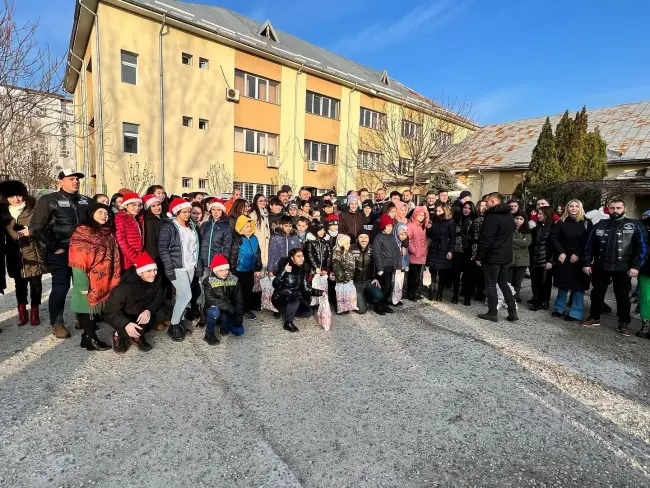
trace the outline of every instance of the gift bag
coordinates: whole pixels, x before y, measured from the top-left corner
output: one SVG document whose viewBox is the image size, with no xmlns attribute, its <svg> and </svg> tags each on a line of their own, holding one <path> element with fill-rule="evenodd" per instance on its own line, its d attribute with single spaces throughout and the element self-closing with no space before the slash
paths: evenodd
<svg viewBox="0 0 650 488">
<path fill-rule="evenodd" d="M 317 298 L 319 307 L 317 314 L 317 320 L 319 324 L 324 330 L 329 331 L 331 327 L 331 311 L 328 298 L 326 293 L 322 296 Z"/>
<path fill-rule="evenodd" d="M 312 280 L 312 288 L 320 290 L 327 292 L 328 290 L 328 276 L 315 275 Z M 313 306 L 319 305 L 320 297 L 312 297 L 310 305 Z"/>
<path fill-rule="evenodd" d="M 273 312 L 278 312 L 278 310 L 273 306 L 272 302 L 273 288 L 272 281 L 269 277 L 265 277 L 260 280 L 260 286 L 262 293 L 261 304 L 262 310 L 269 310 Z"/>
<path fill-rule="evenodd" d="M 404 273 L 401 271 L 396 271 L 395 276 L 393 290 L 391 298 L 393 305 L 397 304 L 401 300 L 403 292 L 404 280 Z"/>
<path fill-rule="evenodd" d="M 506 303 L 502 292 L 499 286 L 497 286 L 497 291 L 498 301 L 497 310 L 504 308 L 507 309 L 507 303 Z M 514 298 L 515 295 L 515 291 L 513 287 L 509 282 L 508 285 Z M 515 302 L 516 309 L 518 309 L 518 304 Z"/>
<path fill-rule="evenodd" d="M 252 291 L 254 293 L 259 293 L 261 290 L 261 274 L 255 273 L 254 274 L 254 283 Z"/>
<path fill-rule="evenodd" d="M 350 312 L 348 311 L 358 310 L 357 305 L 357 300 L 356 289 L 352 281 L 345 283 L 337 283 L 335 288 L 337 307 L 337 313 Z"/>
<path fill-rule="evenodd" d="M 425 265 L 422 280 L 422 285 L 426 287 L 430 287 L 432 283 L 432 277 L 428 267 L 426 266 Z"/>
</svg>

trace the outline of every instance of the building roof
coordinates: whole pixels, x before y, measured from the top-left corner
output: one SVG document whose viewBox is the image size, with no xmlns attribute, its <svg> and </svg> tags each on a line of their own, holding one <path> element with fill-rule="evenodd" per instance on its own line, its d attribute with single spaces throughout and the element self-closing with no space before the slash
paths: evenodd
<svg viewBox="0 0 650 488">
<path fill-rule="evenodd" d="M 451 153 L 449 160 L 445 162 L 455 170 L 483 170 L 513 168 L 527 168 L 546 116 L 535 118 L 489 125 L 480 129 L 468 137 L 463 143 L 461 148 Z M 650 101 L 641 102 L 588 110 L 589 130 L 593 130 L 597 125 L 608 146 L 608 164 L 650 160 Z M 548 117 L 554 129 L 563 114 Z"/>
<path fill-rule="evenodd" d="M 442 116 L 472 128 L 479 127 L 476 123 L 449 110 L 389 77 L 387 70 L 377 70 L 361 65 L 332 52 L 304 41 L 283 31 L 275 30 L 268 20 L 262 24 L 226 8 L 169 0 L 123 0 L 126 2 L 206 30 L 228 39 L 271 55 L 334 77 L 364 88 L 372 94 L 376 93 L 389 98 L 397 98 L 410 105 L 433 111 Z M 74 50 L 77 24 L 80 9 L 77 7 L 70 48 Z"/>
</svg>

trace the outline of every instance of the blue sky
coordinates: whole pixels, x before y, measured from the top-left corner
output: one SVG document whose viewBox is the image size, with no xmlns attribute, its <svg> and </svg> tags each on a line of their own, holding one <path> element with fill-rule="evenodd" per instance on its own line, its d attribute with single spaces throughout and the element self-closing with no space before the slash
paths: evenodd
<svg viewBox="0 0 650 488">
<path fill-rule="evenodd" d="M 224 6 L 260 21 L 270 19 L 276 29 L 285 31 L 376 69 L 388 69 L 389 75 L 432 99 L 470 103 L 472 117 L 480 123 L 485 124 L 577 110 L 583 105 L 593 108 L 650 99 L 650 59 L 648 55 L 647 20 L 650 16 L 650 2 L 643 0 L 447 0 L 432 1 L 332 0 L 321 2 L 302 0 L 254 0 L 247 2 L 228 0 L 198 0 L 202 3 Z M 69 40 L 75 0 L 15 0 L 20 20 L 40 18 L 39 40 L 48 43 L 54 52 L 65 53 Z"/>
</svg>

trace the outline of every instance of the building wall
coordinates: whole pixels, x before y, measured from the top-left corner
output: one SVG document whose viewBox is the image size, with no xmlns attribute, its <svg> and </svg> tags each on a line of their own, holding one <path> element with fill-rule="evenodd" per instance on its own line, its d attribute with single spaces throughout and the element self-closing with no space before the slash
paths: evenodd
<svg viewBox="0 0 650 488">
<path fill-rule="evenodd" d="M 220 162 L 236 181 L 249 183 L 306 185 L 321 189 L 336 188 L 340 194 L 359 185 L 356 157 L 358 151 L 360 106 L 386 113 L 388 102 L 290 67 L 220 44 L 213 40 L 167 26 L 163 34 L 165 155 L 164 184 L 170 194 L 198 190 L 199 178 L 205 178 L 211 164 Z M 112 192 L 129 183 L 123 178 L 128 168 L 137 162 L 154 173 L 156 182 L 162 182 L 161 141 L 159 40 L 160 22 L 100 2 L 98 12 L 101 31 L 101 71 L 106 191 Z M 240 96 L 239 104 L 228 102 L 225 95 L 227 87 L 234 87 L 235 68 L 280 82 L 280 105 Z M 278 134 L 278 155 L 281 169 L 267 168 L 267 156 L 234 151 L 234 127 L 253 129 Z M 86 125 L 96 114 L 97 69 L 77 83 L 74 97 L 77 102 L 86 101 L 81 110 Z M 316 171 L 310 171 L 304 149 L 305 139 L 337 145 L 336 165 L 319 164 Z M 339 118 L 335 120 L 306 113 L 306 90 L 339 99 Z M 138 55 L 138 83 L 134 85 L 121 82 L 121 49 Z M 98 139 L 87 133 L 85 145 L 77 150 L 79 165 L 94 173 Z M 123 153 L 122 123 L 139 124 L 139 151 L 135 156 Z M 97 63 L 92 32 L 86 54 L 86 62 Z M 193 66 L 182 65 L 181 53 L 193 55 Z M 209 70 L 198 69 L 199 57 L 209 59 Z M 209 120 L 209 131 L 198 130 L 199 118 Z M 182 126 L 183 116 L 194 118 L 192 128 Z M 182 188 L 182 178 L 192 178 L 192 188 Z M 83 136 L 83 128 L 77 127 L 78 134 Z"/>
</svg>

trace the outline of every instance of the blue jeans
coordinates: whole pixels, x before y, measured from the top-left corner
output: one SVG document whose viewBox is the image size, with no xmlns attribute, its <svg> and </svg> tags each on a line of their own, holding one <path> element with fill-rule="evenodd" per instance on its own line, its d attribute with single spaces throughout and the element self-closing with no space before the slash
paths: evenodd
<svg viewBox="0 0 650 488">
<path fill-rule="evenodd" d="M 584 291 L 572 291 L 573 297 L 569 312 L 569 316 L 579 320 L 584 319 Z M 554 305 L 555 311 L 564 315 L 567 308 L 567 304 L 569 291 L 564 289 L 558 289 L 558 293 Z"/>
<path fill-rule="evenodd" d="M 63 324 L 63 316 L 66 297 L 70 287 L 70 283 L 72 276 L 72 271 L 68 263 L 68 251 L 60 254 L 49 253 L 48 257 L 48 261 L 50 265 L 52 278 L 52 287 L 48 305 L 51 325 Z"/>
<path fill-rule="evenodd" d="M 240 324 L 234 324 L 232 316 L 225 313 L 222 314 L 218 306 L 212 306 L 207 310 L 206 325 L 206 333 L 214 333 L 217 325 L 227 330 L 235 336 L 239 336 L 243 335 L 245 331 L 243 326 Z"/>
</svg>

